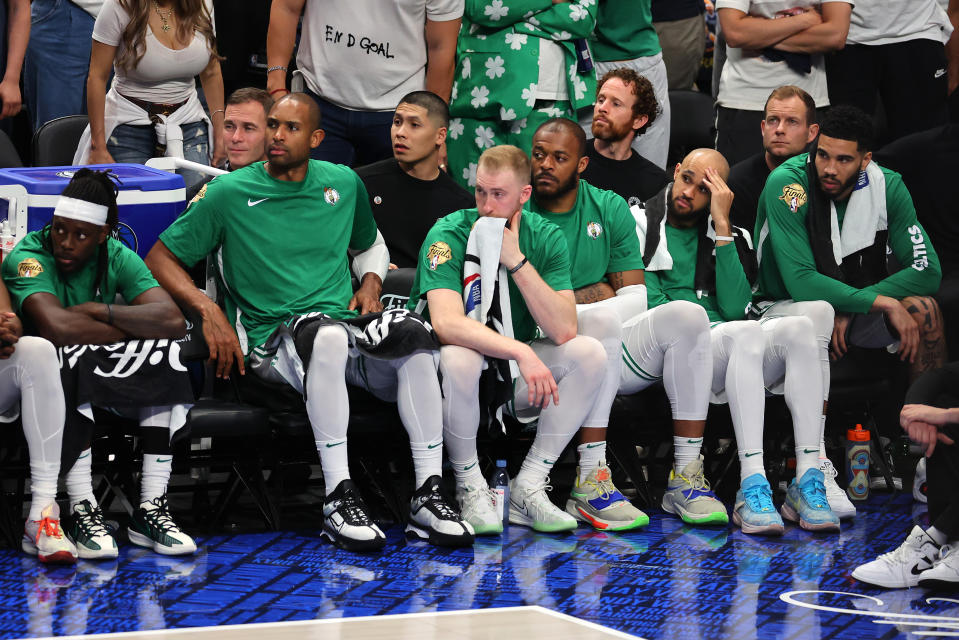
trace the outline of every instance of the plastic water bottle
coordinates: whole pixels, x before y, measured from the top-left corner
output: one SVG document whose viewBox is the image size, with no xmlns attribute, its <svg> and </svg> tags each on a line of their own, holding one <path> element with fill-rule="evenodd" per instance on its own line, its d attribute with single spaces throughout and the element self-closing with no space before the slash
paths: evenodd
<svg viewBox="0 0 959 640">
<path fill-rule="evenodd" d="M 868 430 L 863 429 L 862 424 L 857 424 L 855 429 L 847 429 L 846 455 L 847 477 L 848 483 L 846 491 L 850 499 L 860 501 L 866 500 L 869 496 L 870 434 Z"/>
<path fill-rule="evenodd" d="M 0 261 L 6 258 L 9 253 L 15 248 L 16 240 L 14 233 L 13 228 L 9 220 L 4 220 L 0 226 Z"/>
<path fill-rule="evenodd" d="M 496 460 L 496 468 L 490 479 L 490 485 L 496 497 L 496 505 L 505 528 L 509 523 L 509 503 L 510 491 L 509 486 L 510 480 L 506 468 L 507 464 L 506 460 Z"/>
</svg>

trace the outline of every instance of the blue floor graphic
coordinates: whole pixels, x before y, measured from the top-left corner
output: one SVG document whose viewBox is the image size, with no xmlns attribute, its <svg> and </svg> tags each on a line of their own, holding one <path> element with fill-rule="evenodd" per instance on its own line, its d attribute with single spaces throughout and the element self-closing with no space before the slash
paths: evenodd
<svg viewBox="0 0 959 640">
<path fill-rule="evenodd" d="M 897 547 L 914 524 L 925 519 L 925 505 L 914 505 L 909 495 L 875 495 L 840 535 L 814 535 L 789 525 L 783 538 L 749 537 L 730 527 L 689 527 L 661 512 L 652 512 L 649 528 L 632 534 L 604 534 L 581 528 L 573 534 L 549 536 L 512 526 L 500 537 L 480 539 L 473 548 L 452 550 L 406 540 L 398 526 L 388 530 L 388 548 L 381 554 L 355 554 L 333 548 L 311 532 L 278 532 L 199 538 L 200 550 L 195 557 L 170 558 L 130 546 L 122 547 L 119 561 L 100 563 L 82 561 L 74 568 L 50 568 L 10 549 L 0 550 L 0 636 L 8 638 L 124 631 L 528 605 L 538 605 L 645 638 L 685 638 L 907 638 L 910 631 L 959 630 L 959 598 L 928 593 L 920 589 L 889 591 L 868 588 L 849 577 L 856 565 Z"/>
</svg>

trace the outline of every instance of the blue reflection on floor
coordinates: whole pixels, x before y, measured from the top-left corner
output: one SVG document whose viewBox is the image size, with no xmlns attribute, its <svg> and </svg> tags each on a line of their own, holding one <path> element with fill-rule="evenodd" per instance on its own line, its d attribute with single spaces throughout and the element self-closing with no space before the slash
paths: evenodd
<svg viewBox="0 0 959 640">
<path fill-rule="evenodd" d="M 630 534 L 602 534 L 581 528 L 573 535 L 546 536 L 513 526 L 500 538 L 481 539 L 472 549 L 447 550 L 405 540 L 397 526 L 388 532 L 389 545 L 383 554 L 357 554 L 336 550 L 311 533 L 267 533 L 203 538 L 198 556 L 184 559 L 169 558 L 126 545 L 116 563 L 81 562 L 76 568 L 47 568 L 11 550 L 0 550 L 0 637 L 25 637 L 106 632 L 524 605 L 539 605 L 646 638 L 904 638 L 908 632 L 932 627 L 903 627 L 882 623 L 882 612 L 954 618 L 959 623 L 959 600 L 927 602 L 922 589 L 882 592 L 857 583 L 848 576 L 857 564 L 898 546 L 912 526 L 924 519 L 924 506 L 913 505 L 910 495 L 875 495 L 851 524 L 844 524 L 841 535 L 814 535 L 792 527 L 779 540 L 747 536 L 735 529 L 686 527 L 676 519 L 656 511 L 647 530 Z M 819 593 L 797 594 L 795 600 L 845 611 L 821 611 L 781 601 L 780 594 L 792 591 L 837 591 L 880 596 L 882 604 L 868 598 Z"/>
</svg>

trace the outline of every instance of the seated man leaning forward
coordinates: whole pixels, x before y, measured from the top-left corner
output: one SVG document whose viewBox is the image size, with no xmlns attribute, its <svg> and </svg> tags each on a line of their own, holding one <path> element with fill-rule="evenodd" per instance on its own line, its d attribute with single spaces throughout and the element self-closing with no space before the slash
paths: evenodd
<svg viewBox="0 0 959 640">
<path fill-rule="evenodd" d="M 647 517 L 630 505 L 611 484 L 606 463 L 606 434 L 610 407 L 616 394 L 631 394 L 662 381 L 670 401 L 673 419 L 674 463 L 662 503 L 663 509 L 692 524 L 727 524 L 727 510 L 708 487 L 700 454 L 708 409 L 711 368 L 707 314 L 700 306 L 688 301 L 676 301 L 648 311 L 642 257 L 637 239 L 636 224 L 625 200 L 613 192 L 599 189 L 579 178 L 587 164 L 585 133 L 569 119 L 557 118 L 542 124 L 534 134 L 532 147 L 533 195 L 528 208 L 559 227 L 569 246 L 580 333 L 600 340 L 606 352 L 607 363 L 596 409 L 583 423 L 578 450 L 579 474 L 566 510 L 600 529 L 629 528 L 647 521 Z"/>
<path fill-rule="evenodd" d="M 310 151 L 323 140 L 318 105 L 306 94 L 290 94 L 277 101 L 269 114 L 269 160 L 213 179 L 151 250 L 146 262 L 179 303 L 202 317 L 204 333 L 220 376 L 228 375 L 234 366 L 244 375 L 248 364 L 265 381 L 289 384 L 303 395 L 323 470 L 326 489 L 323 535 L 339 546 L 354 550 L 383 548 L 386 538 L 371 518 L 349 474 L 346 440 L 350 412 L 346 383 L 364 387 L 382 399 L 398 402 L 400 416 L 409 434 L 418 489 L 412 498 L 409 531 L 436 544 L 471 545 L 474 534 L 440 493 L 442 434 L 440 389 L 433 357 L 438 344 L 428 324 L 404 310 L 356 317 L 356 308 L 365 314 L 382 310 L 378 297 L 389 259 L 375 226 L 363 184 L 351 168 L 310 159 Z M 184 269 L 214 252 L 225 291 L 226 312 L 196 288 Z M 360 290 L 352 294 L 347 250 L 359 251 Z"/>
<path fill-rule="evenodd" d="M 724 181 L 730 170 L 722 155 L 709 148 L 692 151 L 674 170 L 674 181 L 652 199 L 638 222 L 641 231 L 649 305 L 653 307 L 683 299 L 701 305 L 710 317 L 713 367 L 712 388 L 715 402 L 728 402 L 739 452 L 741 482 L 732 517 L 745 533 L 780 535 L 784 530 L 783 521 L 776 512 L 763 461 L 764 408 L 766 391 L 783 394 L 791 414 L 795 436 L 796 477 L 789 486 L 781 514 L 806 529 L 839 531 L 839 520 L 827 502 L 823 473 L 819 468 L 821 393 L 819 350 L 812 321 L 806 316 L 778 317 L 758 321 L 746 317 L 752 308 L 750 279 L 755 277 L 755 258 L 748 232 L 729 223 L 733 194 Z M 827 303 L 821 301 L 807 303 L 824 306 L 829 313 Z"/>
<path fill-rule="evenodd" d="M 4 262 L 2 271 L 13 300 L 31 330 L 63 349 L 61 372 L 64 392 L 68 398 L 63 461 L 69 504 L 67 534 L 76 543 L 80 559 L 117 558 L 118 548 L 112 530 L 107 528 L 93 491 L 91 466 L 92 422 L 79 416 L 78 411 L 92 404 L 138 417 L 143 460 L 140 504 L 133 514 L 128 530 L 129 541 L 167 555 L 191 554 L 197 549 L 194 542 L 170 517 L 166 494 L 172 466 L 171 436 L 184 422 L 193 397 L 186 370 L 178 361 L 178 347 L 166 340 L 184 336 L 186 325 L 181 312 L 135 253 L 110 236 L 118 225 L 117 186 L 106 172 L 80 169 L 63 191 L 49 226 L 28 234 Z M 110 349 L 73 348 L 69 345 L 111 345 Z M 118 294 L 129 304 L 113 304 Z M 131 361 L 120 377 L 118 368 Z"/>
<path fill-rule="evenodd" d="M 547 495 L 549 472 L 597 400 L 606 358 L 602 345 L 593 338 L 578 335 L 566 243 L 559 231 L 536 214 L 521 211 L 531 192 L 529 160 L 524 152 L 508 144 L 487 149 L 478 160 L 476 194 L 477 208 L 459 211 L 441 218 L 431 229 L 421 250 L 409 305 L 425 310 L 441 341 L 445 440 L 456 479 L 456 493 L 464 517 L 480 535 L 503 531 L 491 492 L 478 467 L 476 438 L 480 417 L 480 377 L 489 362 L 488 375 L 497 375 L 498 387 L 507 386 L 500 400 L 508 403 L 518 417 L 540 413 L 536 437 L 510 489 L 509 521 L 544 532 L 575 530 L 578 521 L 554 505 Z M 545 337 L 537 339 L 537 324 Z"/>
<path fill-rule="evenodd" d="M 832 343 L 833 358 L 843 357 L 849 344 L 867 348 L 897 348 L 901 359 L 909 362 L 911 379 L 946 362 L 941 311 L 932 296 L 937 290 L 942 276 L 938 256 L 917 217 L 913 201 L 899 174 L 872 163 L 873 127 L 869 116 L 857 108 L 845 105 L 831 108 L 822 121 L 819 136 L 810 151 L 787 160 L 770 174 L 761 196 L 757 216 L 760 300 L 825 300 L 836 310 Z M 891 274 L 888 267 L 887 248 L 902 268 Z"/>
</svg>

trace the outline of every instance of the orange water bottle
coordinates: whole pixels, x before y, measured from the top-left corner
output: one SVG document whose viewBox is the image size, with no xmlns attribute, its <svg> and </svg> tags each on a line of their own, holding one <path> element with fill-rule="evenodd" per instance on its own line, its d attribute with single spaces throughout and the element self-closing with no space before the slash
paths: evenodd
<svg viewBox="0 0 959 640">
<path fill-rule="evenodd" d="M 846 491 L 848 496 L 851 500 L 862 501 L 868 499 L 870 487 L 869 478 L 870 454 L 870 432 L 863 428 L 861 424 L 857 424 L 855 429 L 847 429 L 846 456 L 847 478 L 848 483 Z"/>
</svg>

